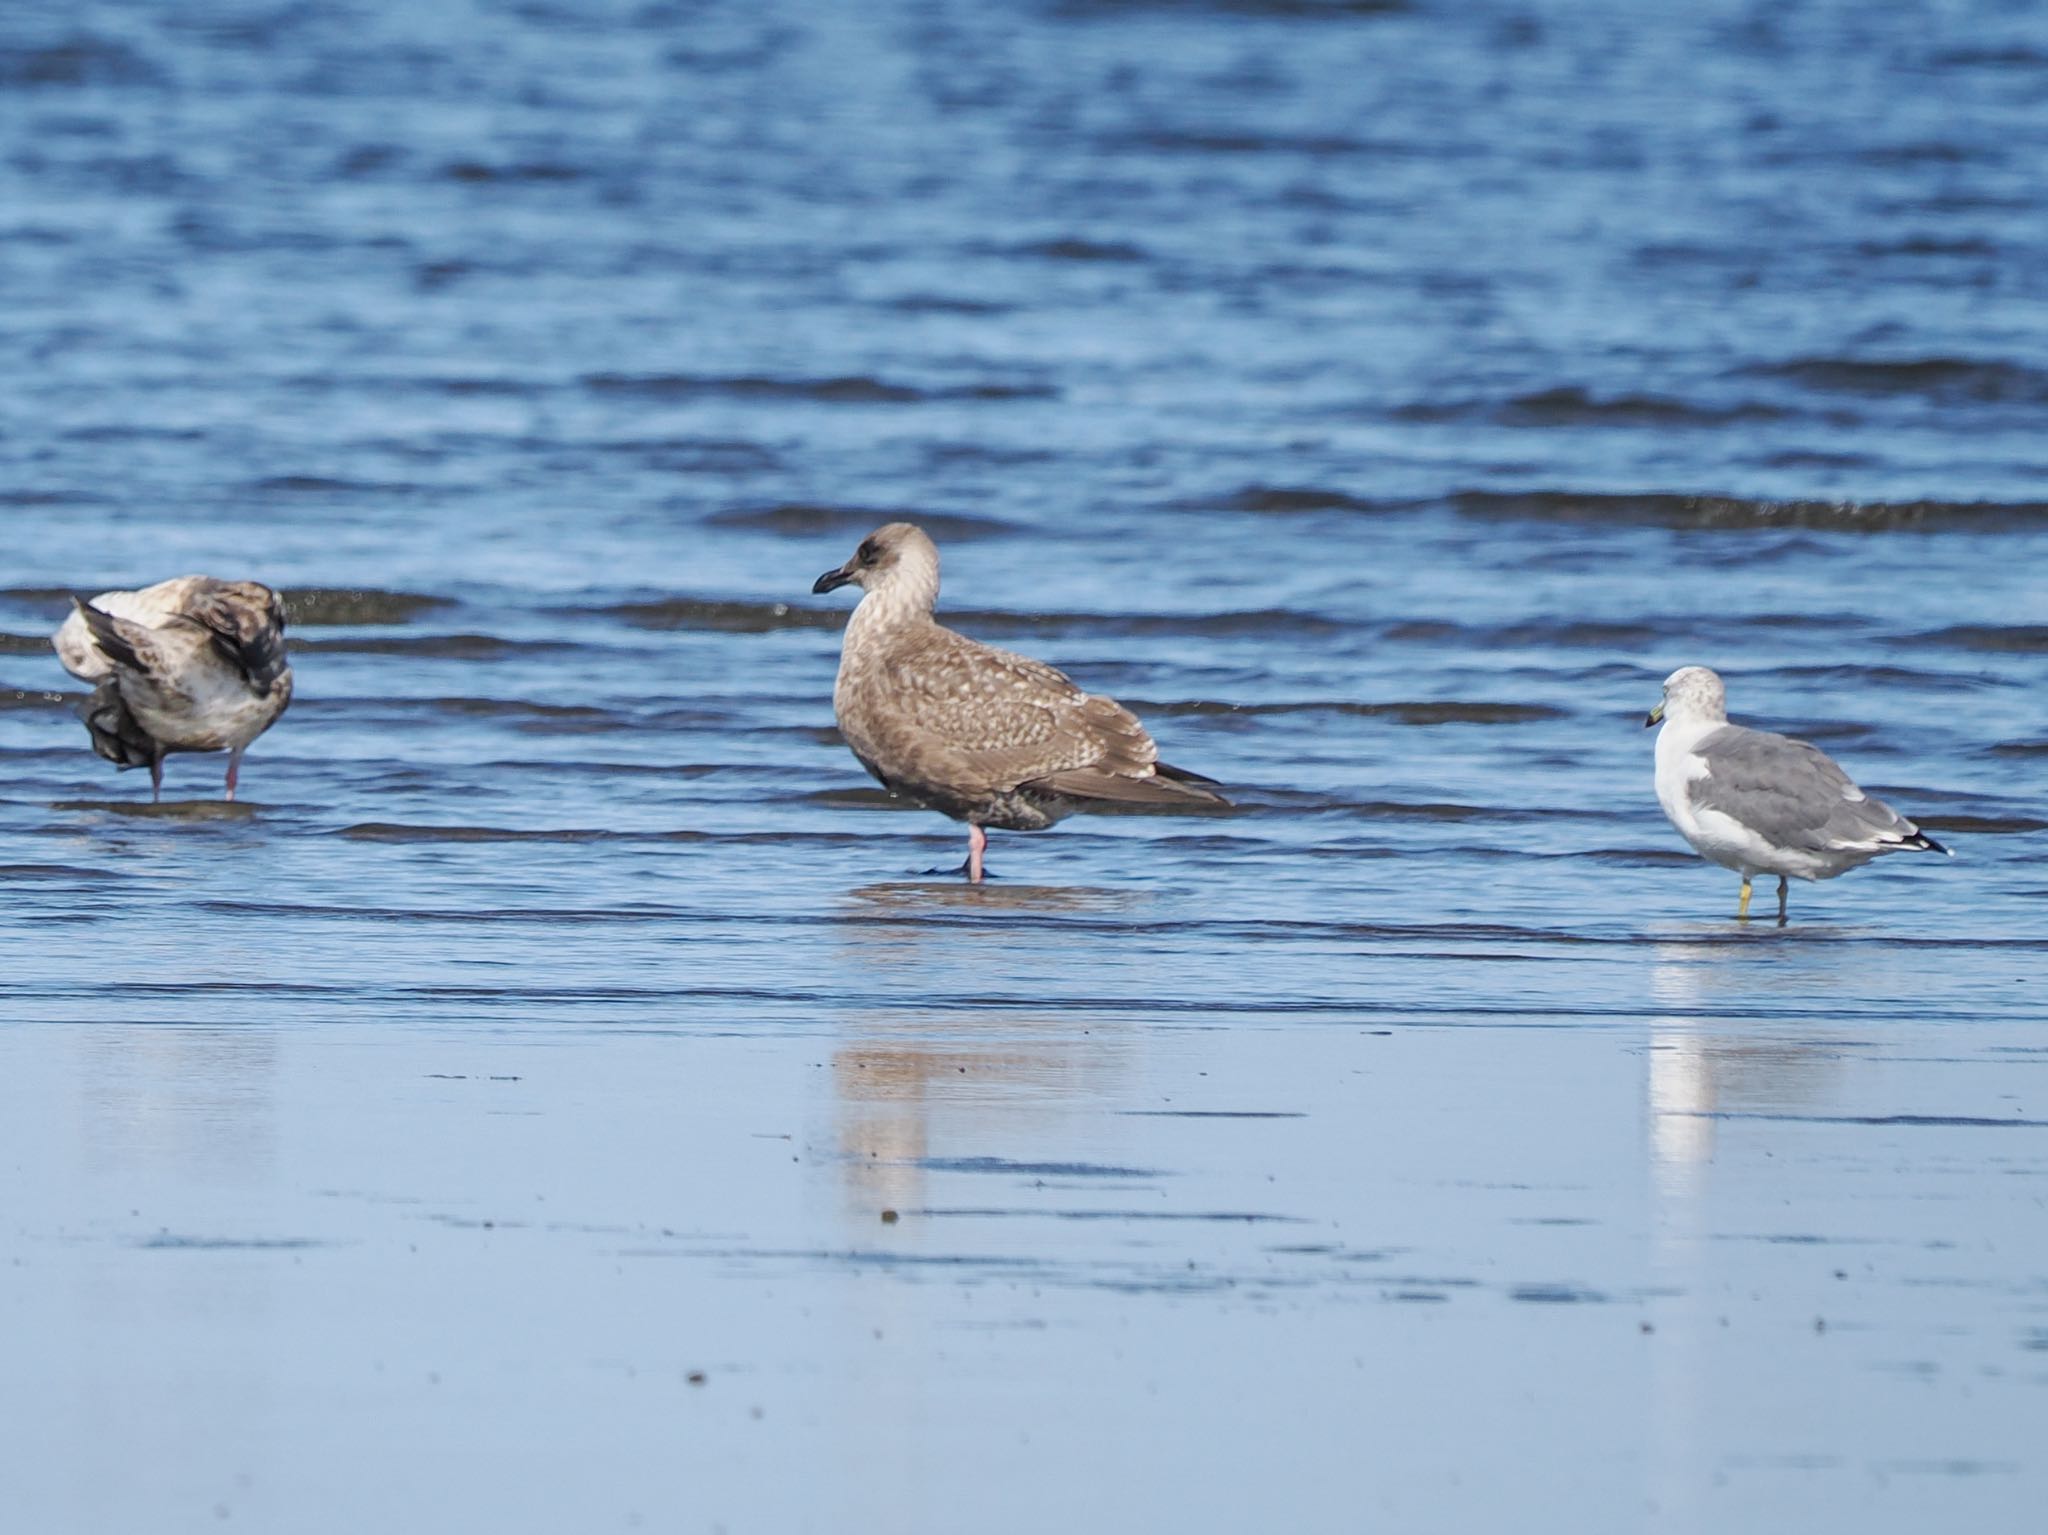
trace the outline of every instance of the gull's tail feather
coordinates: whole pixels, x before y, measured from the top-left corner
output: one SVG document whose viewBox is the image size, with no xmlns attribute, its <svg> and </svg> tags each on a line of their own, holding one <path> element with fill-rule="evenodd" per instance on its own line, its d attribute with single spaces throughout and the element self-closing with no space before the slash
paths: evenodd
<svg viewBox="0 0 2048 1535">
<path fill-rule="evenodd" d="M 1201 785 L 1210 781 L 1160 763 L 1154 773 L 1143 777 L 1085 768 L 1062 771 L 1030 780 L 1030 786 L 1074 798 L 1136 804 L 1189 806 L 1193 804 L 1228 805 L 1223 795 Z"/>
</svg>

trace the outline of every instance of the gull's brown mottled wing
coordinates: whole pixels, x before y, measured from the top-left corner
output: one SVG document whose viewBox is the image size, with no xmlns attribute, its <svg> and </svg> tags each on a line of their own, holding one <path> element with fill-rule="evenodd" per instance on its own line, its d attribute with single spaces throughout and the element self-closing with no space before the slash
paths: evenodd
<svg viewBox="0 0 2048 1535">
<path fill-rule="evenodd" d="M 194 652 L 205 653 L 204 632 L 199 626 L 174 620 L 158 628 L 111 614 L 93 604 L 75 599 L 78 612 L 97 647 L 111 660 L 125 687 L 135 692 L 125 695 L 130 711 L 143 707 L 136 699 L 144 700 L 152 710 L 189 709 L 195 701 L 188 673 Z"/>
<path fill-rule="evenodd" d="M 257 691 L 267 691 L 287 667 L 282 609 L 273 595 L 255 583 L 210 581 L 194 588 L 187 597 L 179 615 L 207 631 L 213 651 Z"/>
<path fill-rule="evenodd" d="M 147 626 L 117 617 L 81 599 L 73 598 L 76 608 L 97 647 L 119 667 L 135 673 L 148 674 L 161 667 L 163 660 L 154 632 Z"/>
<path fill-rule="evenodd" d="M 1155 776 L 1156 746 L 1134 715 L 1108 698 L 1087 694 L 1057 669 L 1026 657 L 980 644 L 935 625 L 889 655 L 881 671 L 887 710 L 897 728 L 888 732 L 910 758 L 913 778 L 985 792 L 1010 790 L 1024 785 L 1071 797 L 1141 801 L 1216 797 Z"/>
</svg>

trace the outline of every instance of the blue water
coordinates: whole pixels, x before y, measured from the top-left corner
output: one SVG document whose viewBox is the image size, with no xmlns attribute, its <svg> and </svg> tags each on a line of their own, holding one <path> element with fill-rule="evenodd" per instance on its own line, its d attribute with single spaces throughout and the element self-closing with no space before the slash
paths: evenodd
<svg viewBox="0 0 2048 1535">
<path fill-rule="evenodd" d="M 2048 819 L 2048 17 L 2031 5 L 1187 0 L 343 5 L 87 2 L 0 16 L 0 1167 L 14 1192 L 0 1221 L 0 1468 L 26 1528 L 885 1528 L 1897 1529 L 2030 1517 L 2048 1491 L 2043 961 Z M 895 516 L 939 539 L 950 620 L 1130 703 L 1174 762 L 1225 781 L 1230 814 L 1094 816 L 992 841 L 990 886 L 950 881 L 961 829 L 884 799 L 835 737 L 828 699 L 845 604 L 809 583 Z M 196 571 L 265 580 L 288 594 L 297 695 L 220 807 L 218 757 L 172 758 L 166 808 L 91 754 L 48 640 L 70 597 Z M 1953 848 L 1793 890 L 1791 925 L 1734 924 L 1735 878 L 1692 857 L 1656 808 L 1642 714 L 1680 663 L 1723 670 L 1738 719 L 1808 736 Z"/>
</svg>

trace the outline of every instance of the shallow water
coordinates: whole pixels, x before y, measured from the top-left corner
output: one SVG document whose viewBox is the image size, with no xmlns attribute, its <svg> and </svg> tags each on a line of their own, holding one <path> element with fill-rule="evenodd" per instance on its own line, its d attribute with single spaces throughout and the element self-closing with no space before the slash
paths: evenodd
<svg viewBox="0 0 2048 1535">
<path fill-rule="evenodd" d="M 0 1463 L 24 1528 L 684 1528 L 1921 1529 L 2033 1513 L 2048 1490 L 2048 1129 L 2043 767 L 2048 760 L 2048 223 L 2036 172 L 2048 133 L 2048 25 L 2026 6 L 1400 4 L 488 5 L 100 4 L 0 18 L 0 528 L 1 1151 L 13 1175 L 0 1240 Z M 941 539 L 952 619 L 1132 703 L 1173 761 L 1231 785 L 1231 813 L 1079 817 L 1042 836 L 995 835 L 988 887 L 953 881 L 960 829 L 875 792 L 831 731 L 829 688 L 846 601 L 807 593 L 874 523 L 907 514 Z M 192 570 L 261 577 L 288 592 L 298 695 L 222 806 L 219 758 L 172 758 L 167 806 L 92 756 L 46 639 L 71 595 Z M 1655 806 L 1642 713 L 1681 662 L 1723 669 L 1739 718 L 1808 735 L 1955 849 L 1794 889 L 1791 925 L 1734 924 L 1735 878 L 1691 858 Z"/>
</svg>

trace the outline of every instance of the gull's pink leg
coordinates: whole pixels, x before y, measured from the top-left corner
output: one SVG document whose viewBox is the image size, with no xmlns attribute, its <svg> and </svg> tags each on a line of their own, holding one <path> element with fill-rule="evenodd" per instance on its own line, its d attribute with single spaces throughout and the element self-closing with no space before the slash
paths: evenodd
<svg viewBox="0 0 2048 1535">
<path fill-rule="evenodd" d="M 231 748 L 227 766 L 225 799 L 230 802 L 235 801 L 238 778 L 238 770 L 242 747 Z"/>
<path fill-rule="evenodd" d="M 983 859 L 987 843 L 985 830 L 979 825 L 971 825 L 970 830 L 970 842 L 968 864 L 969 882 L 978 884 L 983 882 Z"/>
<path fill-rule="evenodd" d="M 161 803 L 161 792 L 163 755 L 160 750 L 152 754 L 150 762 L 150 773 L 152 788 L 152 804 Z"/>
</svg>

